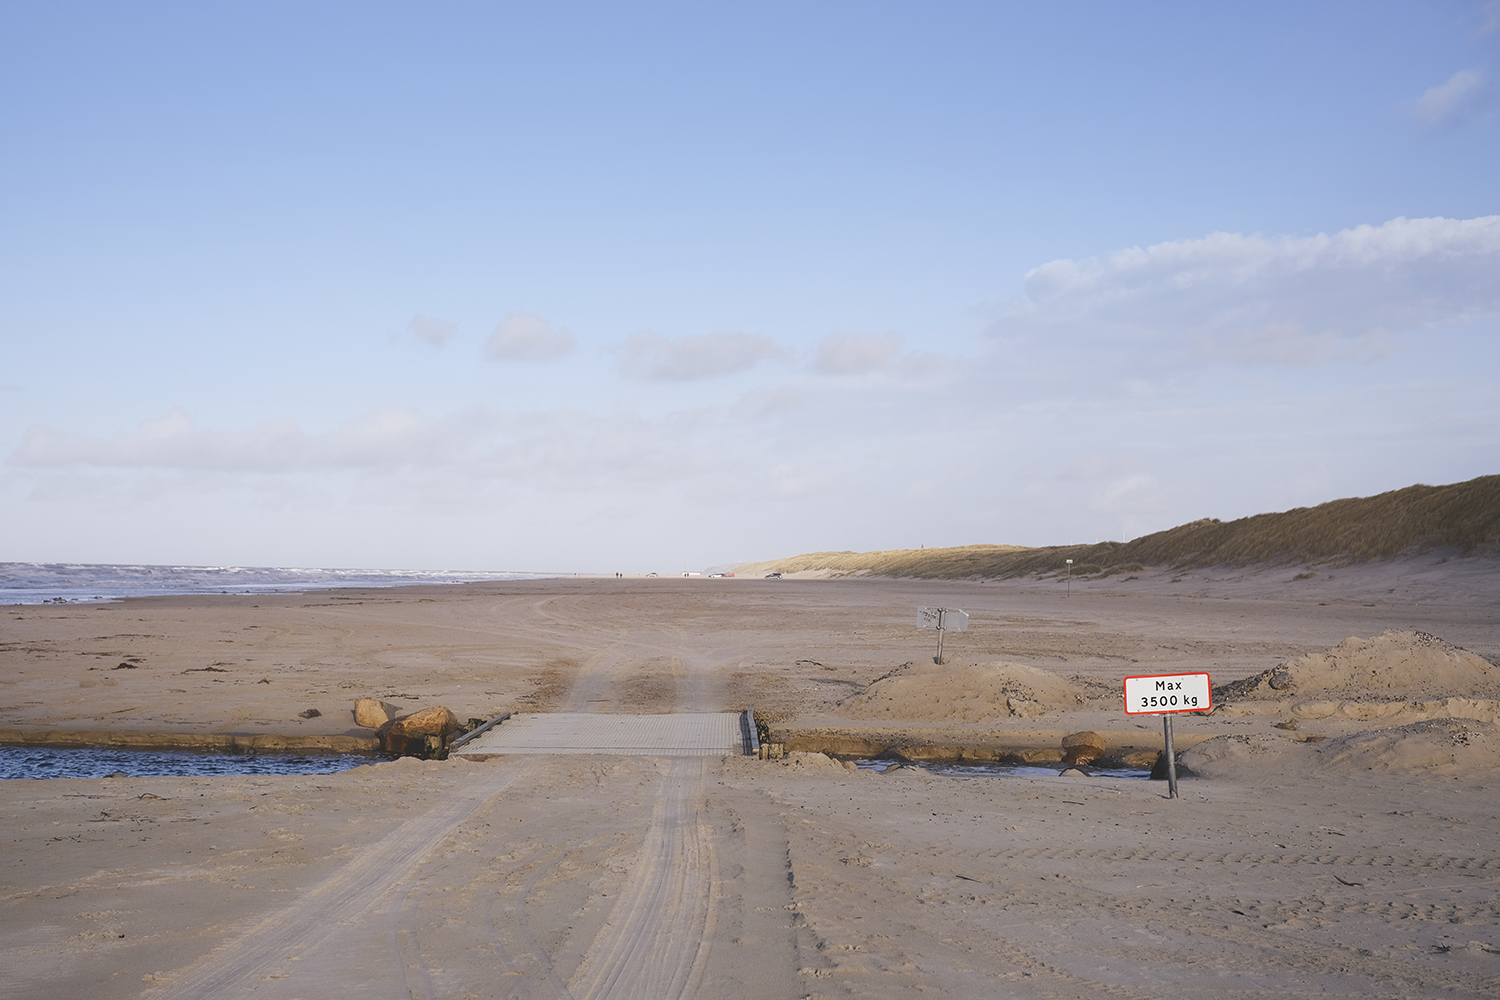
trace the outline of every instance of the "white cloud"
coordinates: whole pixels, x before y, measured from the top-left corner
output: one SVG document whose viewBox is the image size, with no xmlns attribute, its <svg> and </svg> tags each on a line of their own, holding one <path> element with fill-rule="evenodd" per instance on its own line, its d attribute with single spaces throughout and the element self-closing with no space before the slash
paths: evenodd
<svg viewBox="0 0 1500 1000">
<path fill-rule="evenodd" d="M 1478 30 L 1481 35 L 1500 31 L 1500 0 L 1488 0 L 1488 2 L 1482 5 L 1481 9 L 1485 16 L 1484 22 Z"/>
<path fill-rule="evenodd" d="M 597 415 L 565 411 L 502 415 L 473 410 L 438 419 L 405 409 L 380 409 L 353 419 L 326 433 L 307 433 L 292 419 L 268 421 L 233 431 L 199 427 L 180 407 L 160 418 L 101 439 L 36 424 L 25 431 L 20 447 L 9 457 L 11 466 L 47 470 L 152 470 L 194 474 L 229 474 L 254 477 L 248 481 L 307 474 L 353 473 L 378 476 L 411 476 L 402 489 L 430 495 L 447 490 L 473 498 L 506 486 L 552 490 L 592 489 L 608 483 L 672 482 L 718 466 L 711 446 L 701 438 L 715 426 L 700 414 L 681 413 L 652 421 L 629 414 Z"/>
<path fill-rule="evenodd" d="M 442 427 L 407 409 L 382 409 L 357 418 L 326 434 L 306 434 L 292 418 L 265 421 L 245 429 L 225 431 L 197 427 L 186 411 L 178 407 L 161 418 L 142 422 L 135 430 L 118 432 L 104 440 L 40 425 L 29 426 L 11 460 L 14 465 L 38 467 L 98 466 L 278 473 L 313 469 L 364 468 L 439 461 L 451 452 L 451 435 Z"/>
<path fill-rule="evenodd" d="M 621 370 L 629 376 L 651 380 L 681 381 L 720 377 L 747 371 L 763 361 L 785 359 L 788 353 L 772 339 L 763 335 L 739 333 L 721 333 L 690 335 L 673 339 L 651 331 L 640 331 L 628 338 L 621 350 Z"/>
<path fill-rule="evenodd" d="M 491 359 L 518 361 L 546 361 L 564 357 L 576 348 L 576 340 L 567 329 L 553 328 L 543 317 L 523 312 L 511 312 L 497 326 L 486 343 L 485 352 Z"/>
<path fill-rule="evenodd" d="M 899 351 L 899 337 L 893 333 L 882 335 L 854 334 L 836 334 L 826 337 L 819 344 L 811 367 L 816 373 L 828 375 L 849 375 L 866 374 L 884 366 Z"/>
<path fill-rule="evenodd" d="M 756 419 L 804 410 L 808 406 L 806 394 L 801 388 L 789 384 L 772 387 L 759 387 L 749 390 L 733 405 L 731 411 L 737 418 Z"/>
<path fill-rule="evenodd" d="M 1076 345 L 1110 345 L 1244 363 L 1298 365 L 1379 358 L 1392 349 L 1392 337 L 1435 325 L 1500 315 L 1500 215 L 1466 220 L 1404 218 L 1306 238 L 1272 238 L 1225 233 L 1120 251 L 1103 260 L 1055 260 L 1034 269 L 1023 278 L 1025 299 L 989 328 L 992 335 L 1010 339 L 1063 338 Z"/>
<path fill-rule="evenodd" d="M 1266 364 L 1275 365 L 1308 366 L 1338 361 L 1375 361 L 1390 355 L 1396 346 L 1384 329 L 1378 327 L 1353 335 L 1342 335 L 1331 328 L 1312 333 L 1296 322 L 1279 322 L 1255 329 L 1237 330 L 1217 338 L 1203 337 L 1198 344 L 1200 353 L 1208 358 L 1246 365 Z"/>
<path fill-rule="evenodd" d="M 457 324 L 444 320 L 428 317 L 418 314 L 408 324 L 408 331 L 421 340 L 435 347 L 442 347 L 457 334 Z"/>
<path fill-rule="evenodd" d="M 1464 69 L 1453 74 L 1447 81 L 1424 92 L 1422 96 L 1404 105 L 1405 111 L 1419 124 L 1428 128 L 1455 127 L 1466 123 L 1487 101 L 1488 95 L 1483 76 L 1478 70 Z"/>
</svg>

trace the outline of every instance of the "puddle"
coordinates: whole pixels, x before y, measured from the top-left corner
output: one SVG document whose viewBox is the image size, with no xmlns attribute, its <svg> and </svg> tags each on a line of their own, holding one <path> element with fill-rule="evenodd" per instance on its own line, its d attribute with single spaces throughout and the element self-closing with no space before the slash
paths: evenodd
<svg viewBox="0 0 1500 1000">
<path fill-rule="evenodd" d="M 913 762 L 888 759 L 857 759 L 853 762 L 860 768 L 882 772 L 894 766 L 919 768 L 939 775 L 955 777 L 1056 777 L 1069 765 L 1006 764 L 1002 763 L 970 764 L 935 762 Z M 1150 779 L 1150 769 L 1122 768 L 1104 768 L 1075 766 L 1092 778 Z"/>
<path fill-rule="evenodd" d="M 132 776 L 295 775 L 328 774 L 379 761 L 384 758 L 360 754 L 338 753 L 226 753 L 180 750 L 144 750 L 109 748 L 71 748 L 0 746 L 0 779 L 101 778 L 120 773 Z"/>
</svg>

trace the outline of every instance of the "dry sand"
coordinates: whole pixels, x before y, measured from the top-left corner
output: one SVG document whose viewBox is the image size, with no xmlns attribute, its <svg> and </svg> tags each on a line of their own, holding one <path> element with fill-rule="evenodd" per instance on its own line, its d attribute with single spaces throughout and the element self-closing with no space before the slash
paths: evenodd
<svg viewBox="0 0 1500 1000">
<path fill-rule="evenodd" d="M 1208 670 L 1218 686 L 1283 668 L 1293 685 L 1246 684 L 1212 715 L 1178 716 L 1183 798 L 1168 801 L 1164 783 L 1107 777 L 950 778 L 907 767 L 880 776 L 807 752 L 783 760 L 548 757 L 385 762 L 330 776 L 0 781 L 0 996 L 129 997 L 838 997 L 875 996 L 1231 998 L 1314 995 L 1492 997 L 1500 994 L 1500 740 L 1494 722 L 1460 717 L 1496 696 L 1489 672 L 1500 655 L 1500 568 L 1492 562 L 1432 559 L 1293 581 L 1293 570 L 1075 583 L 1069 599 L 1056 582 L 562 580 L 271 597 L 154 598 L 107 605 L 0 608 L 0 729 L 360 736 L 350 710 L 362 694 L 414 708 L 443 703 L 464 719 L 509 709 L 626 712 L 726 710 L 755 705 L 786 742 L 853 733 L 880 745 L 1056 749 L 1071 730 L 1101 731 L 1115 752 L 1159 747 L 1160 721 L 1123 714 L 1117 688 L 1126 674 Z M 915 628 L 915 607 L 937 603 L 970 611 L 971 631 L 948 636 L 949 672 L 929 669 L 934 635 Z M 1438 637 L 1479 659 L 1409 636 L 1381 636 L 1392 629 Z"/>
</svg>

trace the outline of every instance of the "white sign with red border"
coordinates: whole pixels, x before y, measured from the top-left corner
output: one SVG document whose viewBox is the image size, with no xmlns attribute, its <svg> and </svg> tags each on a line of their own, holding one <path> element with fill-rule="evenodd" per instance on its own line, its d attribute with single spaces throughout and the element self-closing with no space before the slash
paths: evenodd
<svg viewBox="0 0 1500 1000">
<path fill-rule="evenodd" d="M 1124 700 L 1126 714 L 1157 714 L 1210 711 L 1212 707 L 1210 679 L 1207 673 L 1137 676 L 1124 678 Z"/>
</svg>

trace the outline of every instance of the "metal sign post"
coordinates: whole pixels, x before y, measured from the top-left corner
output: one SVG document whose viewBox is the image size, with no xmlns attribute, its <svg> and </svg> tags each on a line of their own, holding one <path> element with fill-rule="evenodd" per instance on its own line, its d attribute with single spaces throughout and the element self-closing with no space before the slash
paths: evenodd
<svg viewBox="0 0 1500 1000">
<path fill-rule="evenodd" d="M 922 607 L 918 609 L 919 628 L 936 629 L 938 633 L 938 642 L 937 653 L 934 663 L 943 664 L 943 639 L 945 630 L 967 631 L 969 617 L 967 613 L 958 609 Z"/>
<path fill-rule="evenodd" d="M 1169 798 L 1178 798 L 1172 715 L 1181 712 L 1204 712 L 1212 710 L 1212 695 L 1210 679 L 1207 673 L 1135 676 L 1124 679 L 1124 706 L 1127 714 L 1159 714 L 1163 716 L 1164 744 L 1169 786 Z"/>
</svg>

